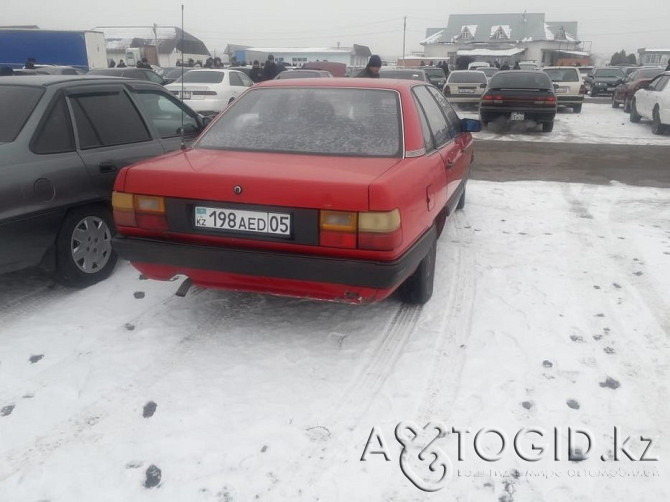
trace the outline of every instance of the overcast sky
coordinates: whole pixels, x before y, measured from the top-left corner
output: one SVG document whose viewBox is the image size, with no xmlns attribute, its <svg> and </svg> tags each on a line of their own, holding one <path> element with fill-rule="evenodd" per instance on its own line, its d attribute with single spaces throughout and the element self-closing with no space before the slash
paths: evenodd
<svg viewBox="0 0 670 502">
<path fill-rule="evenodd" d="M 421 50 L 419 43 L 425 36 L 425 28 L 446 26 L 449 14 L 486 13 L 545 13 L 547 21 L 578 21 L 579 40 L 585 41 L 584 49 L 607 55 L 622 49 L 629 53 L 641 48 L 670 48 L 670 0 L 590 0 L 507 0 L 504 4 L 499 0 L 477 0 L 473 2 L 450 2 L 451 8 L 442 0 L 386 0 L 382 1 L 340 0 L 325 2 L 310 0 L 252 0 L 248 1 L 206 0 L 187 0 L 173 3 L 163 0 L 117 0 L 104 2 L 97 0 L 63 0 L 46 4 L 43 0 L 23 0 L 13 2 L 11 9 L 3 9 L 1 25 L 37 25 L 41 28 L 82 30 L 100 26 L 180 25 L 182 2 L 184 6 L 185 30 L 204 41 L 210 50 L 221 52 L 229 42 L 260 47 L 317 47 L 350 46 L 355 43 L 369 46 L 373 52 L 392 58 L 402 54 L 403 40 L 403 16 L 407 16 L 406 52 Z"/>
</svg>

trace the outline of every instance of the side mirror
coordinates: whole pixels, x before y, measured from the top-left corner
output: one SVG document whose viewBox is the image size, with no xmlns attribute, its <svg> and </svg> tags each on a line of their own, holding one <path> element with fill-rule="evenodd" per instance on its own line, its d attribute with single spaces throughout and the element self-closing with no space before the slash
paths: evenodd
<svg viewBox="0 0 670 502">
<path fill-rule="evenodd" d="M 212 116 L 202 116 L 202 118 L 201 120 L 203 128 L 210 124 L 212 122 L 213 118 Z"/>
<path fill-rule="evenodd" d="M 461 120 L 461 132 L 481 132 L 481 122 L 476 119 L 471 119 L 465 118 Z"/>
</svg>

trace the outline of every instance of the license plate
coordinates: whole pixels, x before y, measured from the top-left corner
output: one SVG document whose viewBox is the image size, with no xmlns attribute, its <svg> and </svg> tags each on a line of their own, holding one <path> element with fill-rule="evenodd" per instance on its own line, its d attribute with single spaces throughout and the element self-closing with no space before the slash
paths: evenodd
<svg viewBox="0 0 670 502">
<path fill-rule="evenodd" d="M 291 229 L 291 214 L 259 211 L 238 210 L 196 206 L 194 215 L 196 228 L 214 229 L 224 231 L 239 232 L 290 237 Z"/>
<path fill-rule="evenodd" d="M 191 91 L 184 91 L 182 94 L 182 99 L 191 99 L 192 96 Z"/>
<path fill-rule="evenodd" d="M 556 90 L 557 93 L 562 93 L 560 94 L 568 93 L 569 88 L 567 87 L 558 87 Z"/>
<path fill-rule="evenodd" d="M 475 93 L 475 89 L 464 88 L 460 88 L 459 91 L 459 93 L 469 94 L 473 94 Z"/>
<path fill-rule="evenodd" d="M 525 116 L 525 114 L 520 112 L 512 112 L 510 116 L 510 120 L 516 120 L 521 121 L 519 120 L 524 120 Z"/>
</svg>

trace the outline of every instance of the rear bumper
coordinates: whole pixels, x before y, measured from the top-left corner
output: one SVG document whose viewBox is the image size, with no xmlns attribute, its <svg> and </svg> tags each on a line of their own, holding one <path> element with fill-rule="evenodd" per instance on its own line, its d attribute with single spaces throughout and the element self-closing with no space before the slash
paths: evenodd
<svg viewBox="0 0 670 502">
<path fill-rule="evenodd" d="M 552 108 L 548 110 L 543 110 L 535 108 L 520 108 L 512 109 L 488 107 L 480 106 L 479 110 L 481 122 L 490 122 L 500 118 L 510 119 L 511 113 L 524 113 L 525 117 L 525 120 L 533 120 L 537 122 L 552 122 L 556 114 L 556 109 Z"/>
<path fill-rule="evenodd" d="M 557 99 L 558 105 L 568 105 L 579 104 L 583 103 L 584 99 L 584 95 L 557 95 Z"/>
<path fill-rule="evenodd" d="M 122 257 L 132 262 L 134 266 L 151 278 L 165 280 L 179 274 L 187 275 L 197 284 L 212 287 L 334 299 L 345 291 L 349 292 L 368 291 L 363 296 L 378 296 L 381 291 L 387 296 L 411 274 L 426 255 L 436 235 L 435 227 L 431 228 L 398 259 L 390 262 L 359 260 L 243 249 L 202 246 L 139 238 L 118 236 L 113 239 L 114 250 Z M 324 294 L 317 295 L 310 293 L 318 290 Z"/>
</svg>

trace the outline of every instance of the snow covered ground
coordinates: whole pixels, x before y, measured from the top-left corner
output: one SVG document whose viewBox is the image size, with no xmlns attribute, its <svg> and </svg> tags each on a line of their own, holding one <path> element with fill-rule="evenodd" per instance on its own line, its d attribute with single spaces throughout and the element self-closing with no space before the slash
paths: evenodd
<svg viewBox="0 0 670 502">
<path fill-rule="evenodd" d="M 128 263 L 121 263 L 110 279 L 83 291 L 65 289 L 36 274 L 18 273 L 0 276 L 0 500 L 5 501 L 421 501 L 591 501 L 670 500 L 668 435 L 670 390 L 670 189 L 570 183 L 470 181 L 466 209 L 452 216 L 439 242 L 434 299 L 422 308 L 404 306 L 397 299 L 362 307 L 193 288 L 184 299 L 174 296 L 180 282 L 144 281 Z M 449 467 L 444 480 L 417 456 L 437 435 L 427 423 L 449 432 L 429 447 Z M 400 438 L 415 423 L 419 441 L 407 441 L 402 466 L 395 428 L 401 421 Z M 584 461 L 568 461 L 568 427 L 571 432 Z M 614 443 L 614 429 L 630 455 L 659 461 L 631 461 Z M 601 105 L 592 115 L 624 114 Z M 562 135 L 558 122 L 554 134 L 537 133 L 538 141 Z M 507 439 L 499 461 L 485 461 L 499 453 L 501 435 Z M 431 494 L 414 486 L 403 470 L 423 487 L 439 490 Z M 589 105 L 580 116 L 559 116 L 589 121 Z M 520 433 L 516 452 L 513 438 L 526 427 L 542 431 Z M 147 488 L 156 472 L 160 469 L 160 484 Z M 591 436 L 591 452 L 582 432 Z M 542 453 L 530 444 L 546 446 Z"/>
<path fill-rule="evenodd" d="M 550 133 L 543 133 L 540 126 L 528 121 L 518 123 L 510 122 L 499 124 L 493 123 L 474 136 L 478 138 L 489 140 L 554 142 L 565 143 L 590 143 L 648 145 L 670 145 L 670 134 L 656 136 L 651 133 L 651 121 L 643 120 L 637 124 L 629 122 L 629 114 L 623 112 L 621 107 L 614 109 L 608 103 L 585 101 L 581 113 L 573 113 L 571 109 L 559 108 L 554 123 L 554 130 Z M 460 116 L 470 118 L 478 118 L 478 112 L 457 110 Z"/>
</svg>

